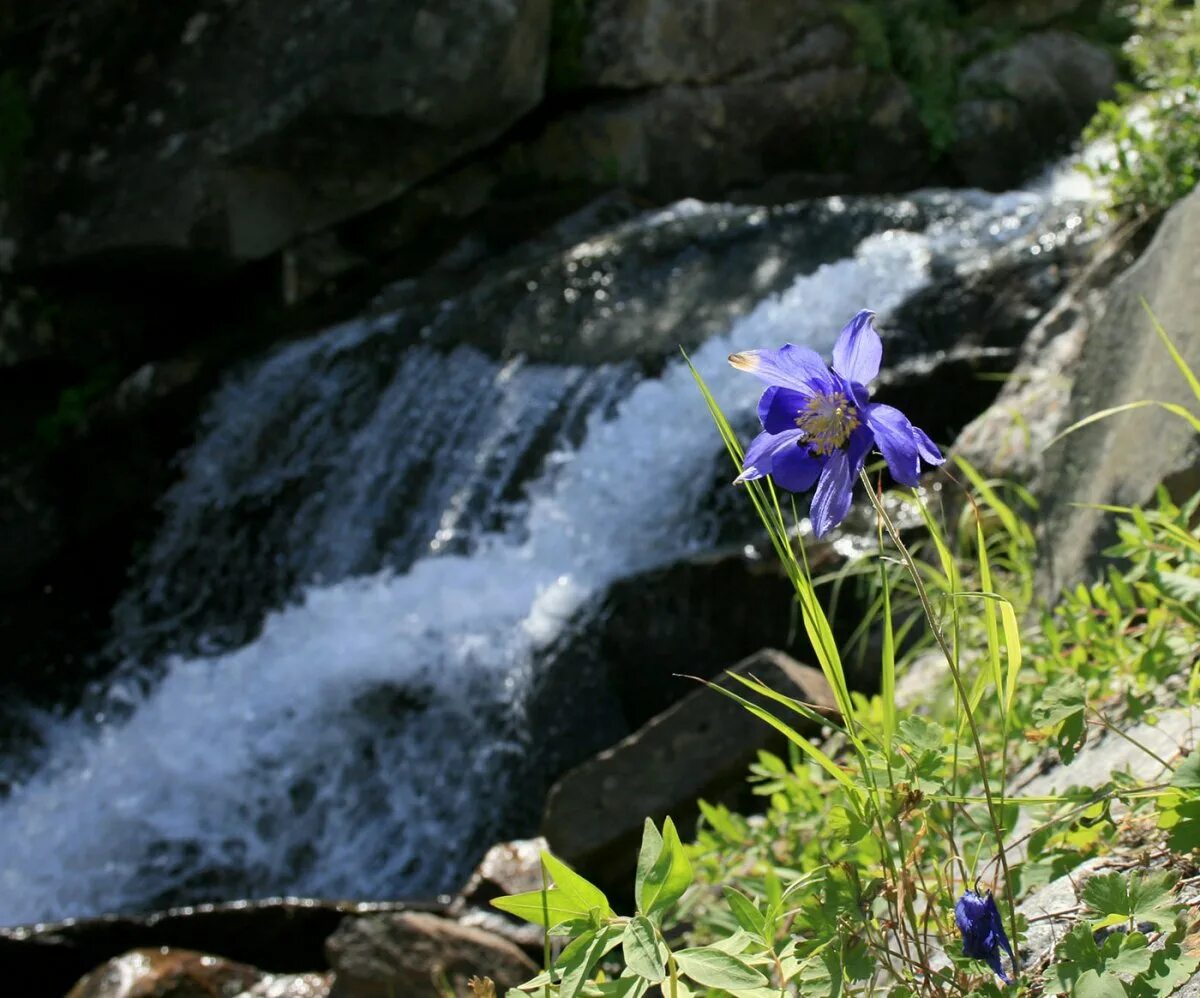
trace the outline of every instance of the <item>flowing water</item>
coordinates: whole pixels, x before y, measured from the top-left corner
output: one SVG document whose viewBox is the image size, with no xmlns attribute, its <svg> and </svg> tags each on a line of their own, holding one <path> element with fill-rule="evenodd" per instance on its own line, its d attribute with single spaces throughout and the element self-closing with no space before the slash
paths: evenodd
<svg viewBox="0 0 1200 998">
<path fill-rule="evenodd" d="M 42 760 L 0 802 L 0 923 L 16 923 L 229 895 L 411 896 L 453 889 L 488 842 L 509 831 L 543 747 L 530 715 L 530 700 L 561 636 L 613 581 L 704 547 L 711 539 L 703 516 L 720 447 L 688 370 L 674 359 L 650 373 L 630 361 L 578 367 L 497 359 L 467 345 L 442 350 L 421 343 L 395 315 L 359 320 L 283 348 L 228 380 L 210 402 L 197 444 L 183 459 L 181 482 L 164 501 L 164 526 L 115 618 L 127 660 L 72 716 L 41 719 Z M 1030 194 L 939 196 L 925 205 L 931 221 L 917 232 L 880 224 L 852 253 L 808 269 L 696 347 L 692 359 L 728 412 L 750 413 L 760 386 L 725 363 L 731 350 L 794 341 L 828 352 L 840 325 L 861 306 L 887 314 L 929 281 L 931 261 L 948 257 L 968 266 L 1061 215 L 1062 190 L 1048 184 Z M 672 211 L 702 215 L 711 209 L 691 202 Z"/>
</svg>

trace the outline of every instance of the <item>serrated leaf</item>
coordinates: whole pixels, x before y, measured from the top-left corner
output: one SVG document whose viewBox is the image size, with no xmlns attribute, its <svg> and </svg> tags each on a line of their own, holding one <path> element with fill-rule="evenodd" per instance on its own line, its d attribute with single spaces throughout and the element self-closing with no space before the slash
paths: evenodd
<svg viewBox="0 0 1200 998">
<path fill-rule="evenodd" d="M 1200 955 L 1195 940 L 1188 939 L 1189 920 L 1185 913 L 1176 918 L 1175 926 L 1165 938 L 1161 947 L 1153 953 L 1150 968 L 1131 983 L 1128 993 L 1135 998 L 1160 998 L 1172 994 L 1190 978 L 1200 964 Z"/>
<path fill-rule="evenodd" d="M 1102 925 L 1126 921 L 1133 925 L 1146 921 L 1158 928 L 1168 928 L 1174 921 L 1179 906 L 1173 899 L 1174 876 L 1164 871 L 1157 871 L 1144 874 L 1132 873 L 1127 880 L 1120 872 L 1094 876 L 1085 884 L 1080 896 L 1094 918 Z"/>
<path fill-rule="evenodd" d="M 707 987 L 734 990 L 762 987 L 768 983 L 768 978 L 737 957 L 709 948 L 692 948 L 675 952 L 674 957 L 681 973 L 696 983 Z"/>
<path fill-rule="evenodd" d="M 739 925 L 746 931 L 760 938 L 769 944 L 770 940 L 765 940 L 763 933 L 765 922 L 764 915 L 750 899 L 737 890 L 729 886 L 724 886 L 723 892 L 733 914 Z"/>
<path fill-rule="evenodd" d="M 1108 976 L 1101 976 L 1094 970 L 1090 970 L 1080 976 L 1075 983 L 1071 993 L 1076 998 L 1126 998 L 1127 994 L 1125 987 L 1121 981 Z"/>
<path fill-rule="evenodd" d="M 639 904 L 640 913 L 650 916 L 664 910 L 678 900 L 692 883 L 693 871 L 672 820 L 668 817 L 664 822 L 662 834 L 662 851 L 643 881 Z"/>
<path fill-rule="evenodd" d="M 654 927 L 646 917 L 640 915 L 633 918 L 625 928 L 622 939 L 623 957 L 629 971 L 648 981 L 653 983 L 663 980 L 666 976 L 667 949 Z"/>
<path fill-rule="evenodd" d="M 641 910 L 641 900 L 643 896 L 645 882 L 662 852 L 663 844 L 662 836 L 651 819 L 647 817 L 645 821 L 642 840 L 639 851 L 635 881 L 635 900 Z"/>
<path fill-rule="evenodd" d="M 551 877 L 557 889 L 561 891 L 568 901 L 576 905 L 586 913 L 590 913 L 594 909 L 599 909 L 602 918 L 611 916 L 612 912 L 607 899 L 602 891 L 549 852 L 542 851 L 541 856 L 542 862 L 547 874 Z"/>
<path fill-rule="evenodd" d="M 1187 790 L 1200 790 L 1200 751 L 1192 751 L 1189 755 L 1176 765 L 1170 784 L 1174 787 Z"/>
<path fill-rule="evenodd" d="M 582 910 L 574 900 L 569 898 L 559 889 L 552 888 L 545 891 L 538 890 L 500 897 L 491 900 L 490 905 L 517 917 L 548 929 L 573 919 L 589 919 L 590 910 Z"/>
</svg>

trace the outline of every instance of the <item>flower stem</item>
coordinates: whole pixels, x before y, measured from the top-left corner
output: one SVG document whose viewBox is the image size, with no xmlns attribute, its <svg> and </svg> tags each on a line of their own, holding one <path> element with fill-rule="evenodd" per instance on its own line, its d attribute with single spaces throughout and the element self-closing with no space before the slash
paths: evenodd
<svg viewBox="0 0 1200 998">
<path fill-rule="evenodd" d="M 936 621 L 933 608 L 919 570 L 908 549 L 875 491 L 865 470 L 860 470 L 860 478 L 874 506 L 913 579 L 917 594 L 935 639 L 947 662 L 950 673 L 961 701 L 979 763 L 981 781 L 997 846 L 998 854 L 1004 877 L 1014 949 L 1019 937 L 1014 898 L 1012 894 L 1012 881 L 1003 839 L 1003 834 L 998 807 L 991 790 L 981 738 L 970 705 L 970 697 L 954 657 Z"/>
</svg>

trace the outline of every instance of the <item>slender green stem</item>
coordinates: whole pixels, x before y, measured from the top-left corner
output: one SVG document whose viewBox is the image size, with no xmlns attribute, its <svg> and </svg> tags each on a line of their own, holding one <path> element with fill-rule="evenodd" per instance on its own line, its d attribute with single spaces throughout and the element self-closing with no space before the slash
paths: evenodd
<svg viewBox="0 0 1200 998">
<path fill-rule="evenodd" d="M 1166 770 L 1171 771 L 1174 767 L 1161 756 L 1136 738 L 1112 724 L 1100 710 L 1088 704 L 1088 709 L 1102 726 L 1149 756 L 1161 765 Z"/>
<path fill-rule="evenodd" d="M 875 492 L 865 471 L 860 471 L 860 477 L 874 506 L 883 520 L 887 530 L 913 578 L 917 593 L 936 641 L 946 659 L 952 679 L 962 700 L 965 715 L 979 763 L 981 781 L 1004 877 L 1013 940 L 1015 946 L 1019 937 L 1015 903 L 1012 893 L 1012 881 L 1003 839 L 1003 832 L 997 803 L 992 793 L 982 741 L 970 705 L 970 698 L 954 656 L 936 622 L 931 602 L 915 561 Z"/>
<path fill-rule="evenodd" d="M 668 961 L 670 988 L 670 998 L 678 998 L 678 969 L 674 954 L 669 954 Z"/>
</svg>

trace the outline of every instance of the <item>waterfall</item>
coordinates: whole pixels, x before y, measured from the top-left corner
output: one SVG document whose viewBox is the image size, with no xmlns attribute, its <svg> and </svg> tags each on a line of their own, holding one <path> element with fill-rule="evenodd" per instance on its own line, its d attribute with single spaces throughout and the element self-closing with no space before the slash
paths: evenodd
<svg viewBox="0 0 1200 998">
<path fill-rule="evenodd" d="M 452 890 L 481 850 L 501 833 L 540 744 L 527 707 L 540 670 L 556 667 L 546 651 L 612 581 L 703 548 L 707 539 L 698 519 L 720 446 L 687 367 L 674 359 L 652 378 L 621 364 L 578 367 L 497 360 L 465 345 L 446 352 L 412 344 L 392 318 L 355 321 L 283 349 L 218 390 L 167 506 L 163 531 L 147 559 L 146 581 L 117 617 L 143 647 L 169 650 L 131 658 L 87 711 L 44 723 L 44 763 L 0 801 L 0 924 L 146 907 L 183 898 L 286 893 L 346 897 L 410 896 Z M 725 363 L 730 351 L 794 341 L 827 353 L 842 323 L 863 306 L 879 310 L 886 343 L 887 313 L 927 282 L 934 253 L 980 253 L 1033 227 L 1053 196 L 1041 194 L 957 197 L 940 222 L 922 232 L 885 231 L 865 238 L 853 253 L 800 276 L 695 350 L 692 359 L 727 412 L 749 414 L 761 386 Z M 171 624 L 217 628 L 231 607 L 260 605 L 252 624 L 170 651 Z M 293 591 L 255 591 L 266 534 Z M 183 608 L 165 624 L 137 611 L 149 604 Z"/>
</svg>

